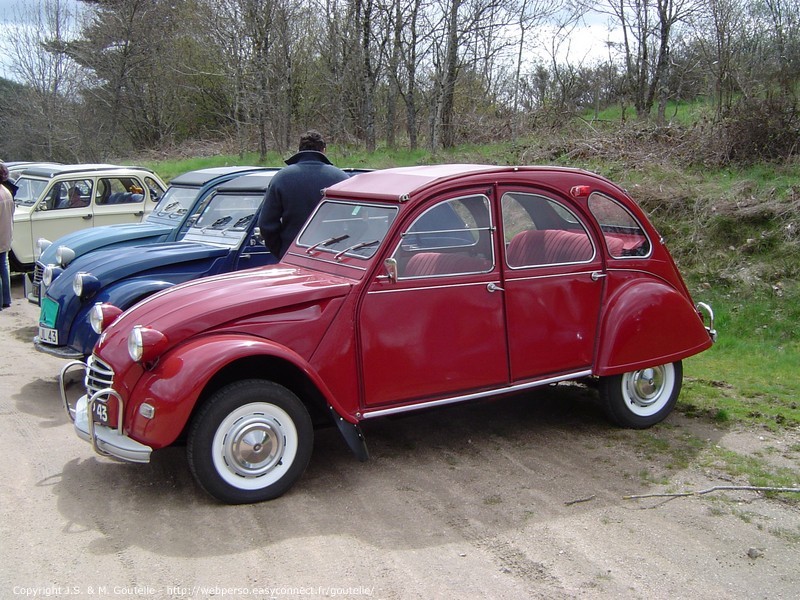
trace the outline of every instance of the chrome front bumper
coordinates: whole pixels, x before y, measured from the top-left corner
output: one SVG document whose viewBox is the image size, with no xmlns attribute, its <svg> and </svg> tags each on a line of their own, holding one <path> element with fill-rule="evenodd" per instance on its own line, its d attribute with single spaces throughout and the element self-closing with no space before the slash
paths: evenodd
<svg viewBox="0 0 800 600">
<path fill-rule="evenodd" d="M 152 448 L 133 440 L 124 434 L 122 429 L 123 401 L 117 392 L 111 388 L 99 390 L 90 396 L 86 394 L 80 397 L 73 407 L 70 403 L 66 393 L 66 373 L 79 368 L 86 370 L 86 365 L 80 361 L 73 361 L 64 366 L 59 375 L 59 384 L 62 401 L 68 416 L 73 423 L 78 436 L 91 444 L 93 449 L 100 455 L 113 457 L 127 462 L 148 463 L 152 452 Z M 112 428 L 98 424 L 91 418 L 94 402 L 110 402 L 113 398 L 118 404 L 118 428 Z"/>
</svg>

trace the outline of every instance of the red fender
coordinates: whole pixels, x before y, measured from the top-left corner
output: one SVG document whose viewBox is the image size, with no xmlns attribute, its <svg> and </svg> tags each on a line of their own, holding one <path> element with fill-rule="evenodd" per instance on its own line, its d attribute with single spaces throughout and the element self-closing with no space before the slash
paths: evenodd
<svg viewBox="0 0 800 600">
<path fill-rule="evenodd" d="M 130 423 L 130 427 L 126 429 L 131 437 L 156 449 L 165 447 L 173 443 L 183 430 L 193 411 L 200 395 L 214 375 L 226 366 L 240 359 L 261 356 L 275 357 L 291 363 L 301 370 L 317 388 L 329 404 L 341 417 L 350 422 L 355 422 L 341 407 L 315 371 L 296 353 L 271 341 L 235 334 L 225 334 L 211 337 L 198 337 L 162 356 L 153 370 L 145 373 L 140 379 L 130 397 L 138 399 L 155 407 L 155 417 L 149 420 L 138 413 L 139 405 L 128 407 L 126 422 Z"/>
<path fill-rule="evenodd" d="M 595 371 L 596 375 L 604 376 L 627 372 L 646 367 L 674 362 L 696 354 L 710 347 L 712 342 L 697 311 L 688 297 L 662 281 L 651 279 L 645 280 L 635 279 L 624 283 L 610 295 L 601 316 L 599 342 Z"/>
</svg>

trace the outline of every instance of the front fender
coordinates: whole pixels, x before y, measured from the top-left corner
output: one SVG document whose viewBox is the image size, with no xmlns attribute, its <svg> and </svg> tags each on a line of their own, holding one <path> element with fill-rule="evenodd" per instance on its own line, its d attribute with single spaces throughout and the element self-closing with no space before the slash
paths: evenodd
<svg viewBox="0 0 800 600">
<path fill-rule="evenodd" d="M 140 300 L 155 293 L 176 285 L 172 282 L 161 280 L 144 281 L 140 280 L 126 281 L 102 291 L 89 302 L 82 305 L 72 323 L 64 326 L 69 333 L 67 345 L 85 356 L 90 355 L 99 336 L 93 330 L 89 321 L 89 314 L 95 303 L 99 302 L 112 304 L 125 311 Z"/>
<path fill-rule="evenodd" d="M 169 281 L 162 279 L 126 279 L 112 285 L 103 290 L 96 298 L 95 302 L 100 302 L 109 303 L 122 309 L 126 310 L 140 300 L 155 293 L 174 286 L 180 282 Z"/>
<path fill-rule="evenodd" d="M 594 374 L 602 376 L 617 374 L 659 364 L 673 362 L 701 352 L 711 346 L 712 342 L 700 316 L 688 297 L 660 280 L 632 280 L 624 283 L 610 295 L 601 316 L 598 352 Z"/>
<path fill-rule="evenodd" d="M 156 449 L 170 445 L 176 440 L 188 422 L 201 394 L 214 376 L 222 369 L 241 359 L 263 356 L 276 358 L 288 362 L 304 373 L 336 412 L 349 421 L 355 423 L 335 399 L 320 377 L 300 355 L 285 347 L 268 340 L 235 334 L 201 336 L 175 348 L 160 358 L 154 368 L 145 372 L 136 385 L 131 396 L 133 401 L 126 411 L 127 418 L 131 425 L 128 432 L 133 438 Z M 155 407 L 155 415 L 151 420 L 140 415 L 139 406 L 145 402 Z M 259 377 L 257 371 L 252 377 Z"/>
</svg>

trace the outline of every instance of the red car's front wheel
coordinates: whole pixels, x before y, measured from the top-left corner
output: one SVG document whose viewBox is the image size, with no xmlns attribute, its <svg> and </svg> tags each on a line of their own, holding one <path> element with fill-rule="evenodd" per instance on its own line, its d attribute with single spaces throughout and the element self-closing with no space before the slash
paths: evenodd
<svg viewBox="0 0 800 600">
<path fill-rule="evenodd" d="M 273 382 L 262 380 L 245 380 L 225 386 L 212 395 L 195 417 L 189 433 L 187 452 L 188 461 L 195 478 L 206 491 L 219 500 L 231 504 L 250 503 L 273 499 L 285 493 L 303 473 L 309 461 L 313 444 L 313 426 L 308 412 L 302 403 L 291 391 Z"/>
</svg>

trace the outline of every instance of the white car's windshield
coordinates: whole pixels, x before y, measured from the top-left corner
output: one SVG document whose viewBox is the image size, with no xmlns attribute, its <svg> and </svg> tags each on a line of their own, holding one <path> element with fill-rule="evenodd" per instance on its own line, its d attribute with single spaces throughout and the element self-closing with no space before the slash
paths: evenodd
<svg viewBox="0 0 800 600">
<path fill-rule="evenodd" d="M 18 189 L 14 199 L 16 204 L 22 206 L 33 206 L 42 194 L 48 182 L 44 180 L 32 179 L 25 177 L 20 177 L 16 182 Z"/>
<path fill-rule="evenodd" d="M 327 201 L 321 204 L 298 238 L 298 245 L 307 249 L 305 253 L 330 252 L 339 258 L 345 255 L 368 259 L 374 255 L 385 236 L 397 213 L 396 207 L 351 202 Z"/>
</svg>

